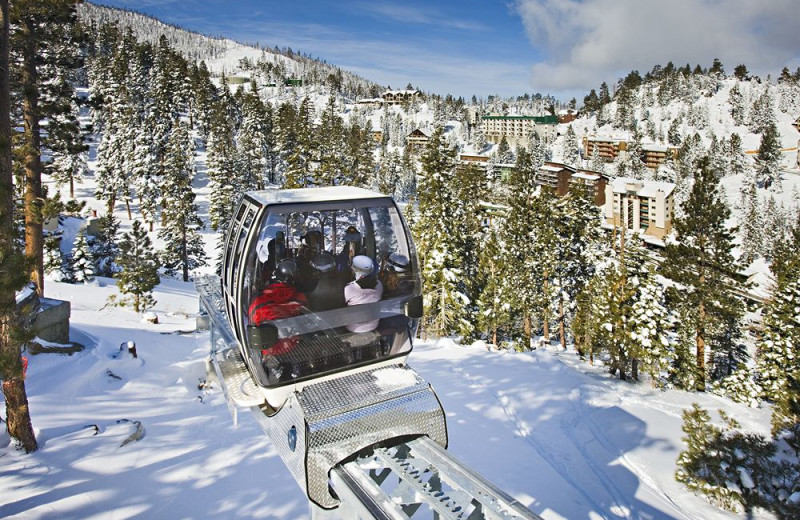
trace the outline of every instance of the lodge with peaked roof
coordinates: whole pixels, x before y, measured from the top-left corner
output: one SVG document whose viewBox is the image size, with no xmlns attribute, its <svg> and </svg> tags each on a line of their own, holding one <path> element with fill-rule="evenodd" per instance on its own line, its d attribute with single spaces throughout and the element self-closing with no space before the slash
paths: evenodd
<svg viewBox="0 0 800 520">
<path fill-rule="evenodd" d="M 406 146 L 411 153 L 415 153 L 419 152 L 424 149 L 431 137 L 421 129 L 414 129 L 406 138 Z"/>
<path fill-rule="evenodd" d="M 422 94 L 417 90 L 387 90 L 382 95 L 383 102 L 388 105 L 398 104 L 402 104 L 403 102 L 410 101 L 420 96 Z"/>
</svg>

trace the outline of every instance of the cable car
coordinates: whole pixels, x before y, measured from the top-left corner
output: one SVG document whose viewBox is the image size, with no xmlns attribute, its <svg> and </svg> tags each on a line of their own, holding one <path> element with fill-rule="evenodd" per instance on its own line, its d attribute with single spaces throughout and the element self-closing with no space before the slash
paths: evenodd
<svg viewBox="0 0 800 520">
<path fill-rule="evenodd" d="M 386 366 L 403 365 L 412 348 L 412 342 L 422 310 L 421 283 L 416 255 L 409 230 L 396 204 L 390 197 L 364 189 L 351 187 L 325 187 L 287 190 L 271 189 L 246 193 L 234 214 L 225 239 L 221 278 L 224 306 L 246 365 L 270 408 L 277 411 L 292 393 L 301 390 L 305 385 Z"/>
</svg>

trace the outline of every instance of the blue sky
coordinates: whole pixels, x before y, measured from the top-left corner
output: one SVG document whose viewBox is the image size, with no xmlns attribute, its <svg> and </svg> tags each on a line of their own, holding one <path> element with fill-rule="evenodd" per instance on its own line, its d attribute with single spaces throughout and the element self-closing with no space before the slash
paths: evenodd
<svg viewBox="0 0 800 520">
<path fill-rule="evenodd" d="M 793 71 L 800 65 L 800 13 L 796 0 L 625 0 L 443 0 L 439 1 L 295 0 L 99 0 L 95 3 L 136 10 L 176 25 L 205 34 L 227 37 L 241 42 L 292 48 L 325 60 L 381 84 L 403 89 L 408 83 L 425 91 L 465 97 L 512 96 L 539 92 L 567 100 L 574 96 L 581 102 L 584 95 L 604 81 L 611 85 L 634 68 L 644 74 L 657 64 L 673 63 L 709 66 L 717 56 L 729 73 L 741 62 L 754 74 L 776 76 L 785 65 Z"/>
</svg>

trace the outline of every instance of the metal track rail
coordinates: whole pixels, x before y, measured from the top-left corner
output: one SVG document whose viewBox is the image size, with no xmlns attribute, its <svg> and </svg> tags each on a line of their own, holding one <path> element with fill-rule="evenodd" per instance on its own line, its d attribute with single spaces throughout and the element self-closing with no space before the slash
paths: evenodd
<svg viewBox="0 0 800 520">
<path fill-rule="evenodd" d="M 437 444 L 426 437 L 416 439 L 389 447 L 374 449 L 371 453 L 334 468 L 330 476 L 331 486 L 343 504 L 337 509 L 329 512 L 319 510 L 311 511 L 315 518 L 408 519 L 426 518 L 452 520 L 484 520 L 535 519 L 541 518 L 455 458 Z"/>
</svg>

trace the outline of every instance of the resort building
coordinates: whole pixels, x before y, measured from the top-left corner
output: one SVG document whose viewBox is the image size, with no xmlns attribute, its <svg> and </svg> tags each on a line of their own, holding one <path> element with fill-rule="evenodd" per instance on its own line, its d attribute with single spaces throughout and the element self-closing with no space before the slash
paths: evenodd
<svg viewBox="0 0 800 520">
<path fill-rule="evenodd" d="M 535 132 L 542 140 L 550 141 L 556 137 L 557 116 L 510 116 L 490 115 L 481 117 L 481 130 L 489 142 L 499 144 L 504 136 L 511 149 L 520 146 L 527 149 Z"/>
<path fill-rule="evenodd" d="M 675 185 L 671 183 L 651 181 L 644 181 L 631 178 L 619 177 L 608 183 L 605 188 L 604 218 L 609 225 L 622 226 L 633 231 L 638 231 L 656 238 L 662 239 L 671 232 L 674 209 L 674 201 L 673 194 Z"/>
</svg>

